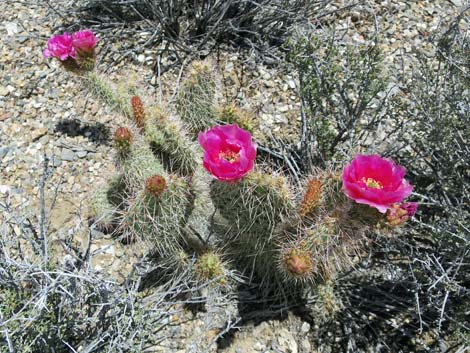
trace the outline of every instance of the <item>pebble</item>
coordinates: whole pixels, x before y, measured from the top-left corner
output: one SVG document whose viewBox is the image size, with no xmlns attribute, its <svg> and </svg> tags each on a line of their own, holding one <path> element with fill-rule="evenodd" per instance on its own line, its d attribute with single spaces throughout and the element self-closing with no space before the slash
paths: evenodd
<svg viewBox="0 0 470 353">
<path fill-rule="evenodd" d="M 253 348 L 255 351 L 259 351 L 260 352 L 265 350 L 266 349 L 266 345 L 265 345 L 258 341 L 254 344 Z"/>
<path fill-rule="evenodd" d="M 4 147 L 0 147 L 0 161 L 7 155 L 10 150 L 11 149 L 7 146 L 2 146 Z"/>
<path fill-rule="evenodd" d="M 10 90 L 6 87 L 0 86 L 0 97 L 5 97 L 9 95 L 10 94 Z"/>
<path fill-rule="evenodd" d="M 77 157 L 73 151 L 63 148 L 61 154 L 61 159 L 64 161 L 72 161 L 76 159 Z"/>
<path fill-rule="evenodd" d="M 13 22 L 7 22 L 3 24 L 6 30 L 8 35 L 13 35 L 18 33 L 18 27 L 17 23 Z"/>
<path fill-rule="evenodd" d="M 308 353 L 312 351 L 312 347 L 311 344 L 308 339 L 303 339 L 300 343 L 300 348 L 302 352 Z"/>
<path fill-rule="evenodd" d="M 6 193 L 11 191 L 11 186 L 7 185 L 0 185 L 0 193 L 5 194 L 6 194 Z"/>
<path fill-rule="evenodd" d="M 50 162 L 51 160 L 51 165 L 54 167 L 58 167 L 62 164 L 62 160 L 57 156 L 55 155 L 51 157 Z"/>
<path fill-rule="evenodd" d="M 82 150 L 80 150 L 74 153 L 76 154 L 78 158 L 85 158 L 87 156 L 88 152 L 89 151 Z"/>
<path fill-rule="evenodd" d="M 288 88 L 295 89 L 296 85 L 294 80 L 293 79 L 289 79 L 287 82 L 287 85 L 290 87 Z"/>
</svg>

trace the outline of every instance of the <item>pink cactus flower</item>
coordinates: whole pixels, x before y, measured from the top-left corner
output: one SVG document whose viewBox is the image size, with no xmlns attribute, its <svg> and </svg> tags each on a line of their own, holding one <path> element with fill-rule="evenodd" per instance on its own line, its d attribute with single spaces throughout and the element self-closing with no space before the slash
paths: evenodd
<svg viewBox="0 0 470 353">
<path fill-rule="evenodd" d="M 209 130 L 199 134 L 198 140 L 204 151 L 203 165 L 211 174 L 221 181 L 234 182 L 240 179 L 253 169 L 254 163 L 256 156 L 256 145 L 253 141 L 250 133 L 240 128 L 235 124 L 231 125 L 216 126 Z"/>
<path fill-rule="evenodd" d="M 84 56 L 90 56 L 94 55 L 94 49 L 96 45 L 97 41 L 93 32 L 89 30 L 84 30 L 76 32 L 72 35 L 73 41 L 73 47 L 79 55 Z"/>
<path fill-rule="evenodd" d="M 73 40 L 72 37 L 69 33 L 65 33 L 61 35 L 55 35 L 50 38 L 47 44 L 47 48 L 43 52 L 43 57 L 46 58 L 50 57 L 54 57 L 62 61 L 64 61 L 70 58 L 75 58 L 75 50 L 72 44 Z"/>
<path fill-rule="evenodd" d="M 394 203 L 398 203 L 402 201 L 411 194 L 413 187 L 404 178 L 406 170 L 392 161 L 384 158 L 378 155 L 359 155 L 354 158 L 352 162 L 344 168 L 342 176 L 343 184 L 343 190 L 348 197 L 361 204 L 365 204 L 375 208 L 381 213 L 385 213 Z"/>
</svg>

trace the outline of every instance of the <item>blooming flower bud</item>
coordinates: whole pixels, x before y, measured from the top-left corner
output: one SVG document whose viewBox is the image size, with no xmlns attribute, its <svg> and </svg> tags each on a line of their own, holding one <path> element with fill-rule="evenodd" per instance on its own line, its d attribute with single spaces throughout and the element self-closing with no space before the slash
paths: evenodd
<svg viewBox="0 0 470 353">
<path fill-rule="evenodd" d="M 94 49 L 96 45 L 97 41 L 93 32 L 89 30 L 84 30 L 73 33 L 72 38 L 72 43 L 73 47 L 77 53 L 81 57 L 94 57 Z"/>
<path fill-rule="evenodd" d="M 357 155 L 349 165 L 344 168 L 342 177 L 343 183 L 343 189 L 346 195 L 358 203 L 368 205 L 377 209 L 379 212 L 384 213 L 394 204 L 402 201 L 411 194 L 413 187 L 404 179 L 405 169 L 388 159 L 383 158 L 378 155 Z"/>
<path fill-rule="evenodd" d="M 203 133 L 200 133 L 198 140 L 204 151 L 203 165 L 211 174 L 221 181 L 234 182 L 240 179 L 253 169 L 254 163 L 256 156 L 256 145 L 252 140 L 250 133 L 238 127 L 237 124 L 231 125 L 217 126 Z"/>
<path fill-rule="evenodd" d="M 43 58 L 55 57 L 61 61 L 65 61 L 69 58 L 75 58 L 76 54 L 75 49 L 72 44 L 73 40 L 72 36 L 68 33 L 64 33 L 61 35 L 55 35 L 50 38 L 47 44 L 47 48 L 43 52 Z"/>
</svg>

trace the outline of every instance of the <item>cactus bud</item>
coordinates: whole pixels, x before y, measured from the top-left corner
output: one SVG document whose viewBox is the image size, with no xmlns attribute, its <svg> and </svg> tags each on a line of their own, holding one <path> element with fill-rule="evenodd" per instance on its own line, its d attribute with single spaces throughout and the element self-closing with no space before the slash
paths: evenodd
<svg viewBox="0 0 470 353">
<path fill-rule="evenodd" d="M 219 283 L 225 282 L 225 278 L 222 277 L 224 273 L 224 267 L 222 262 L 220 258 L 216 253 L 208 252 L 199 257 L 197 261 L 195 266 L 195 270 L 197 275 L 200 279 L 205 281 L 214 279 L 220 277 Z"/>
<path fill-rule="evenodd" d="M 159 175 L 155 175 L 151 177 L 149 177 L 146 181 L 145 186 L 145 190 L 147 194 L 157 197 L 161 195 L 165 189 L 166 187 L 166 182 L 165 178 Z"/>
<path fill-rule="evenodd" d="M 114 138 L 116 146 L 117 149 L 122 152 L 128 151 L 132 140 L 132 135 L 129 129 L 125 127 L 120 127 L 115 131 L 114 136 Z"/>
<path fill-rule="evenodd" d="M 282 264 L 287 273 L 295 278 L 299 278 L 300 279 L 309 277 L 312 273 L 314 269 L 314 265 L 313 256 L 311 251 L 303 249 L 291 248 L 286 250 L 283 254 L 282 260 Z"/>
<path fill-rule="evenodd" d="M 386 216 L 387 220 L 387 225 L 393 227 L 401 225 L 407 221 L 416 213 L 417 207 L 417 203 L 413 202 L 408 202 L 410 203 L 406 203 L 398 204 L 396 203 L 392 205 L 392 207 L 388 209 Z"/>
<path fill-rule="evenodd" d="M 131 105 L 133 110 L 134 118 L 135 121 L 137 125 L 140 129 L 143 129 L 145 125 L 145 112 L 143 103 L 141 99 L 137 96 L 133 96 L 131 99 Z"/>
<path fill-rule="evenodd" d="M 319 180 L 314 178 L 309 181 L 307 186 L 307 190 L 305 194 L 304 198 L 300 206 L 299 214 L 303 217 L 305 216 L 312 211 L 314 207 L 318 204 L 319 198 L 320 200 L 322 186 Z"/>
</svg>

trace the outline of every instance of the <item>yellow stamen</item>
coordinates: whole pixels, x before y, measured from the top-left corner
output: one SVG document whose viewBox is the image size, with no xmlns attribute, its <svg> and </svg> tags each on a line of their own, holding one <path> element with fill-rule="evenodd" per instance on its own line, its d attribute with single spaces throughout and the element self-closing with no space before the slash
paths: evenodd
<svg viewBox="0 0 470 353">
<path fill-rule="evenodd" d="M 362 177 L 361 181 L 365 183 L 368 188 L 377 189 L 382 189 L 383 187 L 382 183 L 372 178 L 368 178 Z"/>
<path fill-rule="evenodd" d="M 219 158 L 223 158 L 224 159 L 230 163 L 238 162 L 240 160 L 240 156 L 239 153 L 232 151 L 228 150 L 219 153 Z"/>
</svg>

